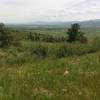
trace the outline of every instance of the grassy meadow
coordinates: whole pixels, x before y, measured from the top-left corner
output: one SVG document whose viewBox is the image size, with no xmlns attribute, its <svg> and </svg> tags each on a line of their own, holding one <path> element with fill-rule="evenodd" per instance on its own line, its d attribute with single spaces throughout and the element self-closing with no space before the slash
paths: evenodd
<svg viewBox="0 0 100 100">
<path fill-rule="evenodd" d="M 77 42 L 73 43 L 59 42 L 51 42 L 31 41 L 26 39 L 29 32 L 35 32 L 43 34 L 49 34 L 57 37 L 64 36 L 65 38 L 67 29 L 63 28 L 26 28 L 12 27 L 8 27 L 11 31 L 13 36 L 15 37 L 15 41 L 19 41 L 14 45 L 12 45 L 8 48 L 1 48 L 0 51 L 0 100 L 100 100 L 100 41 L 98 37 L 95 36 L 99 36 L 100 30 L 99 28 L 94 28 L 96 29 L 90 28 L 86 29 L 86 28 L 82 29 L 86 34 L 88 36 L 89 42 L 85 44 L 84 44 Z"/>
</svg>

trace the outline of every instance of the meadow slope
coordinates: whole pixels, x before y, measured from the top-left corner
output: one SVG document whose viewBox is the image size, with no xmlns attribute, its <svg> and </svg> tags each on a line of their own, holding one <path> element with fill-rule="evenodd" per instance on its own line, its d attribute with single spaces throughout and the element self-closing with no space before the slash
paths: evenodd
<svg viewBox="0 0 100 100">
<path fill-rule="evenodd" d="M 53 59 L 47 58 L 43 60 L 40 59 L 36 60 L 30 61 L 30 63 L 18 64 L 19 63 L 11 64 L 13 63 L 6 64 L 6 63 L 2 63 L 0 67 L 0 100 L 100 100 L 100 52 L 97 53 L 84 55 L 82 56 L 77 56 L 69 57 L 58 59 Z M 0 53 L 0 60 L 4 61 L 5 58 L 9 57 L 9 54 L 3 53 L 4 52 Z"/>
</svg>

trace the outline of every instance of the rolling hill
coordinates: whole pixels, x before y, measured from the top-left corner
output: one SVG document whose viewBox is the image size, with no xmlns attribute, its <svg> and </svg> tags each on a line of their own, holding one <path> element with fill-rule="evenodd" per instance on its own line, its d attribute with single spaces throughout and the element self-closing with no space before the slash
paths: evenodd
<svg viewBox="0 0 100 100">
<path fill-rule="evenodd" d="M 25 27 L 52 27 L 50 28 L 57 27 L 68 27 L 72 24 L 74 23 L 78 23 L 82 26 L 80 27 L 100 27 L 100 19 L 95 19 L 95 20 L 81 21 L 77 21 L 63 22 L 34 22 L 30 23 L 18 24 L 7 24 L 8 28 L 9 26 L 12 27 L 17 27 L 15 26 L 20 27 L 22 27 L 20 26 Z"/>
</svg>

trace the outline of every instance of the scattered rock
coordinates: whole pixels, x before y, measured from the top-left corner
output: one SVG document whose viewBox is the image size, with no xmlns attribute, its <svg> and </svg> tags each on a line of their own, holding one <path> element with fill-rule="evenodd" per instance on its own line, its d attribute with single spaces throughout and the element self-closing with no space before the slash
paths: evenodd
<svg viewBox="0 0 100 100">
<path fill-rule="evenodd" d="M 69 74 L 69 72 L 70 71 L 66 70 L 63 75 L 65 76 Z"/>
</svg>

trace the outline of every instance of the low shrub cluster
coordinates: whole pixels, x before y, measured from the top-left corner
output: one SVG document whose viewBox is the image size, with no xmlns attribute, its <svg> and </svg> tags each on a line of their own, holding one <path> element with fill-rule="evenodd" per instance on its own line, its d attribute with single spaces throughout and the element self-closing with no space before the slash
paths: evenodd
<svg viewBox="0 0 100 100">
<path fill-rule="evenodd" d="M 33 54 L 44 57 L 50 57 L 61 58 L 67 56 L 80 56 L 86 54 L 93 53 L 99 51 L 100 51 L 100 39 L 96 37 L 96 38 L 93 39 L 93 40 L 86 44 L 83 44 L 79 42 L 71 43 L 72 44 L 68 43 L 55 43 L 51 45 L 49 43 L 46 45 L 41 44 L 33 45 L 33 46 L 30 50 L 32 51 L 28 51 L 32 53 L 30 54 Z"/>
<path fill-rule="evenodd" d="M 65 37 L 58 37 L 50 35 L 43 34 L 37 33 L 33 32 L 35 33 L 31 33 L 31 32 L 27 35 L 27 39 L 33 41 L 37 41 L 50 42 L 60 42 L 67 41 L 67 38 Z"/>
<path fill-rule="evenodd" d="M 48 48 L 45 46 L 39 45 L 34 46 L 31 50 L 31 54 L 36 54 L 37 56 L 44 57 L 48 55 Z"/>
<path fill-rule="evenodd" d="M 72 56 L 79 56 L 91 53 L 94 53 L 100 51 L 100 39 L 97 37 L 95 38 L 87 44 L 83 44 L 79 42 L 71 43 L 39 43 L 35 42 L 34 44 L 29 45 L 28 45 L 29 43 L 27 44 L 28 46 L 25 47 L 25 43 L 24 45 L 22 44 L 19 46 L 12 46 L 6 49 L 1 49 L 0 54 L 0 64 L 3 65 L 1 64 L 5 65 L 5 63 L 8 65 L 14 65 L 12 64 L 21 65 L 25 63 L 31 62 L 35 61 L 33 60 L 37 61 L 41 60 L 42 57 L 43 59 L 48 57 L 48 58 L 52 59 L 53 58 L 60 58 Z"/>
</svg>

